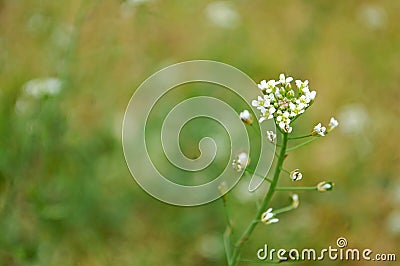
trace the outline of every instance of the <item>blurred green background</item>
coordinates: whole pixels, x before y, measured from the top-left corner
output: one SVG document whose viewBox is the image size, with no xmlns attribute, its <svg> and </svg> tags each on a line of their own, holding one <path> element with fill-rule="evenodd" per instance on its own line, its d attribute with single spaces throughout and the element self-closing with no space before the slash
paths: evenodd
<svg viewBox="0 0 400 266">
<path fill-rule="evenodd" d="M 313 185 L 322 180 L 332 180 L 337 185 L 332 193 L 300 192 L 300 208 L 281 216 L 280 223 L 269 226 L 259 226 L 243 251 L 243 257 L 256 260 L 256 251 L 266 243 L 272 248 L 324 248 L 334 246 L 338 237 L 346 237 L 350 247 L 369 248 L 378 253 L 396 253 L 400 261 L 400 147 L 398 143 L 400 104 L 400 46 L 399 1 L 237 1 L 232 2 L 131 0 L 127 1 L 50 1 L 0 0 L 0 265 L 225 265 L 222 237 L 225 223 L 221 201 L 194 208 L 180 208 L 161 203 L 148 195 L 134 182 L 125 163 L 121 143 L 121 129 L 124 110 L 135 89 L 150 75 L 168 65 L 186 60 L 205 59 L 221 61 L 239 68 L 256 81 L 275 78 L 282 72 L 310 81 L 311 88 L 317 90 L 316 102 L 296 124 L 296 133 L 307 132 L 318 122 L 328 122 L 332 114 L 342 123 L 334 133 L 290 155 L 285 163 L 288 169 L 300 168 L 304 176 L 301 185 Z M 255 212 L 254 198 L 246 193 L 247 182 L 245 178 L 227 197 L 239 233 Z M 306 262 L 307 265 L 365 265 L 363 262 Z M 288 202 L 288 193 L 279 193 L 271 203 L 278 208 Z M 197 146 L 186 133 L 187 154 L 192 147 L 195 155 Z M 282 177 L 281 185 L 290 185 L 290 179 Z"/>
</svg>

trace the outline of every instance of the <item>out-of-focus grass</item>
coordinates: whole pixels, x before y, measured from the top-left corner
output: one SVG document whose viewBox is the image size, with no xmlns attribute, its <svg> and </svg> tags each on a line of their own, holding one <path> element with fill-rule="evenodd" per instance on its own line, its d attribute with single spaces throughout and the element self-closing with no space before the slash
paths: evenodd
<svg viewBox="0 0 400 266">
<path fill-rule="evenodd" d="M 207 1 L 111 1 L 28 1 L 2 0 L 0 6 L 0 265 L 223 265 L 224 261 L 221 235 L 224 229 L 224 219 L 220 201 L 198 208 L 179 208 L 160 203 L 143 192 L 131 178 L 122 154 L 120 131 L 124 110 L 135 88 L 153 72 L 173 63 L 194 59 L 208 59 L 222 61 L 241 69 L 255 80 L 274 78 L 282 71 L 303 79 L 307 78 L 318 93 L 316 103 L 297 123 L 296 132 L 308 132 L 316 122 L 329 120 L 331 113 L 340 119 L 340 128 L 333 134 L 301 150 L 291 153 L 286 168 L 300 168 L 304 173 L 303 184 L 313 185 L 322 179 L 335 181 L 336 187 L 333 193 L 300 193 L 301 204 L 298 210 L 281 216 L 281 223 L 268 227 L 259 227 L 244 251 L 244 257 L 256 259 L 255 252 L 266 243 L 273 247 L 322 248 L 333 245 L 339 236 L 345 236 L 352 247 L 370 248 L 377 252 L 397 252 L 400 245 L 400 215 L 399 146 L 396 139 L 399 133 L 400 42 L 398 16 L 400 3 L 395 1 L 364 2 L 276 1 L 236 1 L 228 5 L 228 15 L 222 15 Z M 37 99 L 24 93 L 23 84 L 32 79 L 51 76 L 67 81 L 59 94 Z M 240 229 L 254 213 L 254 202 L 248 202 L 238 186 L 229 196 L 231 211 Z M 285 201 L 287 194 L 281 192 L 272 203 L 278 205 Z M 284 177 L 281 184 L 291 184 Z"/>
</svg>

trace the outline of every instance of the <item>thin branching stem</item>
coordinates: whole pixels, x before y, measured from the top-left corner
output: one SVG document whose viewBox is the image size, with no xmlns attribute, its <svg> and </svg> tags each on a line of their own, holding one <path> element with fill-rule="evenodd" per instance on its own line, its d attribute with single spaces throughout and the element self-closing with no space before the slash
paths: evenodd
<svg viewBox="0 0 400 266">
<path fill-rule="evenodd" d="M 291 137 L 287 138 L 290 140 L 301 139 L 309 137 L 313 136 L 311 135 L 313 134 L 310 134 L 301 136 Z"/>
<path fill-rule="evenodd" d="M 265 180 L 270 183 L 272 183 L 272 180 L 267 177 L 264 177 L 254 172 L 253 170 L 246 168 L 245 171 L 251 174 L 259 177 L 264 179 Z"/>
<path fill-rule="evenodd" d="M 316 137 L 312 138 L 313 139 L 307 141 L 295 146 L 288 148 L 287 151 L 288 152 L 295 150 L 312 142 L 318 139 L 318 137 Z"/>
<path fill-rule="evenodd" d="M 249 238 L 253 232 L 255 228 L 258 223 L 257 220 L 259 220 L 262 214 L 265 210 L 273 196 L 278 182 L 282 167 L 285 157 L 288 139 L 288 134 L 283 132 L 283 135 L 280 152 L 272 181 L 269 189 L 253 220 L 248 226 L 239 239 L 236 243 L 234 247 L 231 263 L 230 265 L 236 266 L 239 260 L 240 256 L 241 249 L 243 245 Z"/>
<path fill-rule="evenodd" d="M 315 186 L 311 186 L 313 187 L 276 187 L 275 190 L 278 191 L 290 191 L 307 190 L 317 190 L 317 187 Z"/>
<path fill-rule="evenodd" d="M 293 205 L 289 205 L 289 206 L 284 207 L 273 211 L 274 214 L 277 215 L 275 214 L 280 214 L 286 212 L 296 209 L 297 208 Z"/>
</svg>

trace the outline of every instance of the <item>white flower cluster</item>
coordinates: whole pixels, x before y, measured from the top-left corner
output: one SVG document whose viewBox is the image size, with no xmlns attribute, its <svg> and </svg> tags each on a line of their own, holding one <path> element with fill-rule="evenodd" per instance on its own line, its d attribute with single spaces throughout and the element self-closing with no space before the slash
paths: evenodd
<svg viewBox="0 0 400 266">
<path fill-rule="evenodd" d="M 260 124 L 263 120 L 275 118 L 275 123 L 285 132 L 288 133 L 292 132 L 292 128 L 290 124 L 294 119 L 305 111 L 313 102 L 316 95 L 316 91 L 310 91 L 308 85 L 308 80 L 303 81 L 299 80 L 294 81 L 296 86 L 292 86 L 291 82 L 293 81 L 293 77 L 287 77 L 283 74 L 280 73 L 279 80 L 268 80 L 270 81 L 263 80 L 258 86 L 261 90 L 264 96 L 258 96 L 258 99 L 252 101 L 252 105 L 261 111 L 262 115 L 259 120 Z"/>
</svg>

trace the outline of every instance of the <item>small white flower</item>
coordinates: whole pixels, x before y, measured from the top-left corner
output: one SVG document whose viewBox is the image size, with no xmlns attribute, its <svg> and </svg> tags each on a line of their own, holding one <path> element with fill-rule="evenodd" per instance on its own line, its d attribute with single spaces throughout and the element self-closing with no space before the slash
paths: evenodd
<svg viewBox="0 0 400 266">
<path fill-rule="evenodd" d="M 307 101 L 308 104 L 309 102 L 314 100 L 316 96 L 316 91 L 310 91 L 312 92 L 306 91 L 305 94 Z"/>
<path fill-rule="evenodd" d="M 287 111 L 286 110 L 283 114 L 283 117 L 288 118 L 289 118 L 290 113 Z"/>
<path fill-rule="evenodd" d="M 283 131 L 287 133 L 291 133 L 292 131 L 292 127 L 290 127 L 290 125 L 284 122 L 279 122 L 279 126 Z"/>
<path fill-rule="evenodd" d="M 302 179 L 302 173 L 298 170 L 300 169 L 296 169 L 290 172 L 290 177 L 293 181 L 297 181 Z"/>
<path fill-rule="evenodd" d="M 293 194 L 291 197 L 292 202 L 292 206 L 295 208 L 298 208 L 299 204 L 299 198 L 298 194 Z"/>
<path fill-rule="evenodd" d="M 276 139 L 277 135 L 272 131 L 268 131 L 266 132 L 267 134 L 267 140 L 272 143 L 274 143 Z"/>
<path fill-rule="evenodd" d="M 290 77 L 284 77 L 286 76 L 282 73 L 281 75 L 280 73 L 279 80 L 280 84 L 286 85 L 287 84 L 293 81 L 293 78 L 289 76 Z"/>
<path fill-rule="evenodd" d="M 245 110 L 241 112 L 240 115 L 239 114 L 241 120 L 245 123 L 251 125 L 253 123 L 253 119 L 251 113 L 247 110 Z"/>
<path fill-rule="evenodd" d="M 270 101 L 268 96 L 264 95 L 263 97 L 259 96 L 258 96 L 257 100 L 253 100 L 252 102 L 252 106 L 256 107 L 258 109 L 262 109 L 264 107 L 269 107 L 270 105 Z"/>
<path fill-rule="evenodd" d="M 242 152 L 237 155 L 237 157 L 233 160 L 232 165 L 232 167 L 238 172 L 239 172 L 243 170 L 249 165 L 250 161 L 249 157 L 248 157 L 247 153 L 243 152 Z"/>
<path fill-rule="evenodd" d="M 300 89 L 302 89 L 308 87 L 308 85 L 309 81 L 307 80 L 304 81 L 304 82 L 300 80 L 296 80 L 295 82 L 297 87 Z"/>
<path fill-rule="evenodd" d="M 323 127 L 321 123 L 319 123 L 313 128 L 312 135 L 316 135 L 325 136 L 326 127 L 325 129 L 324 125 Z"/>
<path fill-rule="evenodd" d="M 277 218 L 275 218 L 275 214 L 272 212 L 273 210 L 274 209 L 270 208 L 265 212 L 263 213 L 261 217 L 261 221 L 266 224 L 269 224 L 276 223 L 280 220 Z"/>
<path fill-rule="evenodd" d="M 267 84 L 266 80 L 262 80 L 260 83 L 261 84 L 258 84 L 259 89 L 264 90 L 268 88 L 268 84 Z"/>
<path fill-rule="evenodd" d="M 273 115 L 276 110 L 272 105 L 269 109 L 265 108 L 266 107 L 261 107 L 260 110 L 262 114 L 262 118 L 263 117 L 265 118 L 262 120 L 268 119 L 272 119 L 273 117 Z"/>
<path fill-rule="evenodd" d="M 339 124 L 339 122 L 333 117 L 331 117 L 328 127 L 328 131 L 330 131 L 337 127 Z"/>
</svg>

